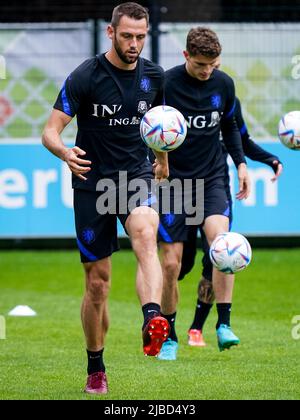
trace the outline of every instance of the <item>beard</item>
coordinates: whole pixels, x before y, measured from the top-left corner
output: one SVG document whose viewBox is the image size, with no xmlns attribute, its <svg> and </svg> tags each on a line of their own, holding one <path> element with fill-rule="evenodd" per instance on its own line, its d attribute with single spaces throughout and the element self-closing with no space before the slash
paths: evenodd
<svg viewBox="0 0 300 420">
<path fill-rule="evenodd" d="M 135 63 L 138 59 L 140 54 L 137 49 L 131 50 L 127 50 L 126 52 L 122 51 L 122 50 L 115 36 L 114 38 L 114 47 L 116 51 L 118 56 L 123 62 L 127 64 L 131 64 Z M 134 56 L 128 56 L 128 54 L 129 52 L 137 54 Z"/>
</svg>

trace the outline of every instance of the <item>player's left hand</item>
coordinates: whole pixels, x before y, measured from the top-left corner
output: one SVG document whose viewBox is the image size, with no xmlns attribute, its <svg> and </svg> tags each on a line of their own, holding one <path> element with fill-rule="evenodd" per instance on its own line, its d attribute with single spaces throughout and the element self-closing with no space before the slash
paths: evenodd
<svg viewBox="0 0 300 420">
<path fill-rule="evenodd" d="M 271 178 L 271 181 L 274 182 L 278 179 L 281 174 L 283 170 L 283 166 L 278 160 L 274 160 L 272 163 L 272 166 L 275 173 L 274 177 Z"/>
<path fill-rule="evenodd" d="M 246 199 L 249 197 L 250 193 L 250 179 L 248 174 L 247 167 L 245 163 L 243 163 L 239 165 L 238 170 L 239 188 L 239 192 L 235 195 L 238 200 Z"/>
<path fill-rule="evenodd" d="M 168 178 L 169 176 L 169 168 L 167 163 L 160 163 L 156 158 L 155 161 L 153 165 L 153 169 L 156 181 L 161 182 Z"/>
</svg>

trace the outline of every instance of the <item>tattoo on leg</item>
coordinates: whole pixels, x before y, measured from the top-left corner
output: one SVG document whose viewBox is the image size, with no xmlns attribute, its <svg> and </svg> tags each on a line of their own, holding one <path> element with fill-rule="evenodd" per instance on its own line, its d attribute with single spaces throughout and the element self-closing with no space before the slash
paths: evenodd
<svg viewBox="0 0 300 420">
<path fill-rule="evenodd" d="M 198 296 L 199 300 L 205 303 L 209 304 L 213 304 L 213 303 L 215 299 L 212 282 L 202 277 L 201 281 L 199 282 L 198 289 Z"/>
</svg>

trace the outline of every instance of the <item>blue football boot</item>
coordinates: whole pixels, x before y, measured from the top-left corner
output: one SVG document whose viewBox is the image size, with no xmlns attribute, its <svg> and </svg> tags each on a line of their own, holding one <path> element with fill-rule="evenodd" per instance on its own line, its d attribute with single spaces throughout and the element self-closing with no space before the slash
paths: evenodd
<svg viewBox="0 0 300 420">
<path fill-rule="evenodd" d="M 157 357 L 160 360 L 168 360 L 173 361 L 171 360 L 176 360 L 177 356 L 178 347 L 178 343 L 177 342 L 170 339 L 167 339 L 163 344 L 160 352 Z"/>
<path fill-rule="evenodd" d="M 224 351 L 226 349 L 230 349 L 230 347 L 238 345 L 240 342 L 239 338 L 234 334 L 229 326 L 224 324 L 221 324 L 219 328 L 217 330 L 217 336 L 219 349 L 220 351 Z"/>
</svg>

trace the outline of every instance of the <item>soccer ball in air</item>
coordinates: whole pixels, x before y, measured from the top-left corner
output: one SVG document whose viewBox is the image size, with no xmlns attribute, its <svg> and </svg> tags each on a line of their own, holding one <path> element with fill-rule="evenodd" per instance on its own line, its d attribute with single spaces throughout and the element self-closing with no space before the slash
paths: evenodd
<svg viewBox="0 0 300 420">
<path fill-rule="evenodd" d="M 279 138 L 282 144 L 288 148 L 294 150 L 300 150 L 300 111 L 293 111 L 284 115 L 279 122 L 278 133 Z"/>
<path fill-rule="evenodd" d="M 251 247 L 247 239 L 242 235 L 238 233 L 230 232 L 226 232 L 218 235 L 215 239 L 211 245 L 209 253 L 212 264 L 220 271 L 224 273 L 231 274 L 242 270 L 248 266 L 251 260 L 252 254 Z"/>
<path fill-rule="evenodd" d="M 149 148 L 153 149 L 160 152 L 166 152 L 171 151 L 179 147 L 183 142 L 187 133 L 187 125 L 184 116 L 176 109 L 172 107 L 163 105 L 165 106 L 157 106 L 149 110 L 142 119 L 140 126 L 140 133 L 143 140 Z"/>
</svg>

